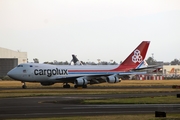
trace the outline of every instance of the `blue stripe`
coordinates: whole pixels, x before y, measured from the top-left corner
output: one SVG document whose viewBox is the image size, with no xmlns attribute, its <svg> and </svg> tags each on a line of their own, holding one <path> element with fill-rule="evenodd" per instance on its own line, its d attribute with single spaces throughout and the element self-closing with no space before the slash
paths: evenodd
<svg viewBox="0 0 180 120">
<path fill-rule="evenodd" d="M 144 62 L 143 60 L 136 68 L 140 68 Z"/>
</svg>

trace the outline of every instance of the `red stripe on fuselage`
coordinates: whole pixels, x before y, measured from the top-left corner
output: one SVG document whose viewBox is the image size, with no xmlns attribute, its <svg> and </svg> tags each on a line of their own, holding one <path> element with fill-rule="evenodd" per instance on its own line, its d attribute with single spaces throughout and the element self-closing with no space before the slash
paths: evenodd
<svg viewBox="0 0 180 120">
<path fill-rule="evenodd" d="M 121 66 L 120 64 L 120 66 L 114 69 L 104 70 L 68 70 L 68 72 L 126 72 L 132 69 L 134 69 L 135 66 Z M 118 68 L 118 69 L 117 70 L 117 68 Z"/>
</svg>

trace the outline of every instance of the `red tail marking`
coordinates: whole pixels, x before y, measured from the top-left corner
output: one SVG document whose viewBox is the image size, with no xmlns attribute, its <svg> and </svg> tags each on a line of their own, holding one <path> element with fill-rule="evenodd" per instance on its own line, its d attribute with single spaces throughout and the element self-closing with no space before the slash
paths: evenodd
<svg viewBox="0 0 180 120">
<path fill-rule="evenodd" d="M 141 62 L 142 61 L 144 60 L 150 43 L 150 41 L 142 41 L 140 45 L 139 43 L 139 45 L 126 59 L 115 69 L 113 70 L 118 71 L 128 71 L 137 67 Z"/>
</svg>

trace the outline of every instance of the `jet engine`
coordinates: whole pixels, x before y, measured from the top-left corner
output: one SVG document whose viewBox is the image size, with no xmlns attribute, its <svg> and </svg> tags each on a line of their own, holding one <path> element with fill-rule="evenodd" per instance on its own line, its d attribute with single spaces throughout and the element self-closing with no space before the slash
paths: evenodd
<svg viewBox="0 0 180 120">
<path fill-rule="evenodd" d="M 82 86 L 87 85 L 88 81 L 84 78 L 77 78 L 74 82 L 75 85 Z"/>
<path fill-rule="evenodd" d="M 115 83 L 120 82 L 119 78 L 116 76 L 108 76 L 107 78 L 107 82 L 110 83 Z"/>
<path fill-rule="evenodd" d="M 54 82 L 41 82 L 41 85 L 44 86 L 49 86 L 54 84 Z"/>
</svg>

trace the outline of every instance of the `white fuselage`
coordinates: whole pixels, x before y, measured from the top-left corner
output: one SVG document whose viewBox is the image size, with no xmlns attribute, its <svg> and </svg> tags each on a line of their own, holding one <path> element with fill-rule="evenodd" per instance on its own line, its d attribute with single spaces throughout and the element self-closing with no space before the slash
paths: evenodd
<svg viewBox="0 0 180 120">
<path fill-rule="evenodd" d="M 12 77 L 14 79 L 27 82 L 32 82 L 51 81 L 58 78 L 65 78 L 77 76 L 79 77 L 84 76 L 88 76 L 106 74 L 113 74 L 118 72 L 112 71 L 110 70 L 115 69 L 119 65 L 87 65 L 81 66 L 63 65 L 55 65 L 45 64 L 31 63 L 27 63 L 25 64 L 21 64 L 16 67 L 10 71 L 9 70 L 8 75 Z"/>
</svg>

